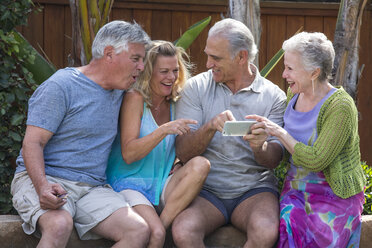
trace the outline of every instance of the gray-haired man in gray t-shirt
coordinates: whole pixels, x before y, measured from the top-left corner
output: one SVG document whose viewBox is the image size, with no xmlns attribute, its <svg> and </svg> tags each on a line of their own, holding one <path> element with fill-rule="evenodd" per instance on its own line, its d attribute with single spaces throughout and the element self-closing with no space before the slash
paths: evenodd
<svg viewBox="0 0 372 248">
<path fill-rule="evenodd" d="M 107 185 L 105 172 L 112 143 L 117 133 L 119 111 L 124 90 L 128 89 L 135 81 L 140 72 L 144 69 L 145 45 L 151 41 L 148 36 L 139 25 L 121 21 L 113 21 L 102 27 L 97 34 L 92 46 L 93 60 L 87 65 L 76 68 L 66 68 L 58 71 L 41 85 L 38 88 L 30 99 L 26 130 L 21 153 L 17 160 L 17 169 L 12 184 L 13 204 L 24 222 L 22 226 L 26 234 L 41 233 L 41 238 L 38 247 L 66 247 L 74 225 L 81 239 L 94 239 L 102 237 L 115 241 L 117 247 L 123 247 L 129 244 L 133 247 L 143 247 L 149 242 L 150 229 L 143 218 L 131 209 L 125 199 Z"/>
<path fill-rule="evenodd" d="M 251 33 L 243 23 L 232 19 L 224 19 L 213 26 L 209 32 L 205 50 L 208 57 L 207 64 L 209 71 L 198 75 L 190 79 L 185 87 L 177 104 L 176 112 L 177 118 L 187 118 L 197 120 L 198 124 L 192 125 L 190 133 L 177 137 L 176 144 L 177 156 L 184 162 L 197 155 L 202 155 L 209 159 L 211 164 L 211 170 L 200 194 L 189 207 L 178 215 L 173 224 L 173 236 L 177 247 L 203 247 L 203 237 L 225 223 L 230 223 L 247 233 L 247 241 L 244 247 L 272 247 L 278 238 L 279 222 L 278 196 L 275 178 L 271 169 L 278 165 L 282 156 L 282 146 L 276 139 L 267 135 L 261 123 L 254 124 L 251 128 L 252 133 L 241 137 L 221 136 L 225 121 L 244 120 L 246 115 L 255 114 L 265 116 L 282 127 L 286 96 L 280 88 L 264 78 L 260 75 L 257 68 L 251 63 L 258 52 Z"/>
</svg>

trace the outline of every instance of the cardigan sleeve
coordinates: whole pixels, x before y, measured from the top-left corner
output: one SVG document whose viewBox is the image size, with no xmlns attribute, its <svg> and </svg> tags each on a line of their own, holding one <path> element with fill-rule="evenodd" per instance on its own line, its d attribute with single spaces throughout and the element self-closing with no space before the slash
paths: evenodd
<svg viewBox="0 0 372 248">
<path fill-rule="evenodd" d="M 293 161 L 296 166 L 301 166 L 315 172 L 321 171 L 328 167 L 340 153 L 351 135 L 353 130 L 357 124 L 357 112 L 352 98 L 348 96 L 346 92 L 342 90 L 344 94 L 337 94 L 333 100 L 327 103 L 329 106 L 325 106 L 324 111 L 321 110 L 319 114 L 317 123 L 318 137 L 313 146 L 309 146 L 302 143 L 297 143 L 294 148 L 294 152 L 292 155 Z"/>
</svg>

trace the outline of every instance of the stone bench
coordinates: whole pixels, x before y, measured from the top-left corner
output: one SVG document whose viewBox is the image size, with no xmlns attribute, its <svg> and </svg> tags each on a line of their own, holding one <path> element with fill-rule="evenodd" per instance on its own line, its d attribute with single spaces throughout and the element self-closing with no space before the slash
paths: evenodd
<svg viewBox="0 0 372 248">
<path fill-rule="evenodd" d="M 16 215 L 0 215 L 0 247 L 5 248 L 35 248 L 39 240 L 36 237 L 27 235 L 22 230 L 20 217 Z M 205 245 L 208 247 L 242 247 L 245 242 L 245 235 L 234 227 L 228 225 L 220 228 L 210 235 L 205 238 Z M 105 239 L 83 241 L 78 238 L 76 231 L 74 231 L 71 236 L 67 246 L 69 248 L 104 248 L 113 246 L 113 242 Z M 365 248 L 372 247 L 372 215 L 362 216 L 362 230 L 360 248 Z M 167 237 L 164 247 L 175 247 L 169 234 Z"/>
</svg>

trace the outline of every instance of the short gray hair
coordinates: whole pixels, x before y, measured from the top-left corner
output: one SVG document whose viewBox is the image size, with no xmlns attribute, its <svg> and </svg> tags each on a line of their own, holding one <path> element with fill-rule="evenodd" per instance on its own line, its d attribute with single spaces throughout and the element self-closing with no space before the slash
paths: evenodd
<svg viewBox="0 0 372 248">
<path fill-rule="evenodd" d="M 282 47 L 285 52 L 296 52 L 300 54 L 303 64 L 305 71 L 311 71 L 317 68 L 321 69 L 320 70 L 319 81 L 324 81 L 332 78 L 332 70 L 334 62 L 335 54 L 334 48 L 332 42 L 322 33 L 316 32 L 310 33 L 306 32 L 302 32 L 293 36 L 284 42 Z"/>
<path fill-rule="evenodd" d="M 97 60 L 103 56 L 105 47 L 110 46 L 114 47 L 115 53 L 119 53 L 123 51 L 128 49 L 128 43 L 137 43 L 146 45 L 150 43 L 150 39 L 146 32 L 142 28 L 141 26 L 136 23 L 129 23 L 124 21 L 120 21 L 116 20 L 118 21 L 113 21 L 106 24 L 98 31 L 93 42 L 92 47 L 92 57 Z"/>
<path fill-rule="evenodd" d="M 257 54 L 258 50 L 254 40 L 254 38 L 251 32 L 247 26 L 241 22 L 230 18 L 227 18 L 215 23 L 213 27 L 209 30 L 208 37 L 217 36 L 223 37 L 228 40 L 230 45 L 229 50 L 230 54 L 232 58 L 236 56 L 239 52 L 239 51 L 244 50 L 248 51 L 248 58 L 251 63 L 254 60 Z"/>
</svg>

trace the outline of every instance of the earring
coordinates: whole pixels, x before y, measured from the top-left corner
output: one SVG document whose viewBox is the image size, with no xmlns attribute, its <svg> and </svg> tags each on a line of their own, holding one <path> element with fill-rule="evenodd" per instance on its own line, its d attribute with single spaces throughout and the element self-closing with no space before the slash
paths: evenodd
<svg viewBox="0 0 372 248">
<path fill-rule="evenodd" d="M 313 95 L 315 95 L 314 84 L 314 80 L 313 79 L 311 80 L 312 82 Z"/>
</svg>

